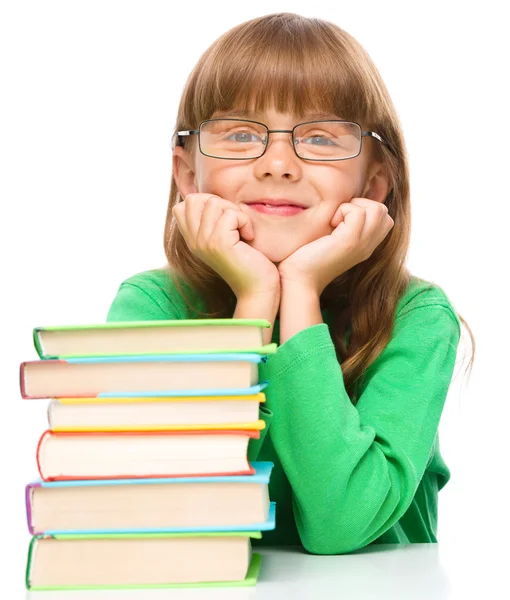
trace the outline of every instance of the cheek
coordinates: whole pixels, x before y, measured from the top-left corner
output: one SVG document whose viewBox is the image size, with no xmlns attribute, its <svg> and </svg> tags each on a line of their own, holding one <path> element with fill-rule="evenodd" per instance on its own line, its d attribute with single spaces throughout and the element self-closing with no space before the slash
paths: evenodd
<svg viewBox="0 0 510 600">
<path fill-rule="evenodd" d="M 360 179 L 359 174 L 359 166 L 355 165 L 354 161 L 339 161 L 340 164 L 334 165 L 328 165 L 326 168 L 316 172 L 310 181 L 320 196 L 322 201 L 330 205 L 338 205 L 355 197 L 359 184 Z"/>
<path fill-rule="evenodd" d="M 204 157 L 199 169 L 197 169 L 197 180 L 200 192 L 214 193 L 220 196 L 231 200 L 235 199 L 238 190 L 248 181 L 248 177 L 243 166 L 231 164 L 233 161 L 225 161 Z"/>
<path fill-rule="evenodd" d="M 310 215 L 310 235 L 315 239 L 322 236 L 330 234 L 334 229 L 331 222 L 340 205 L 350 201 L 357 196 L 355 184 L 351 179 L 345 177 L 341 178 L 337 177 L 334 183 L 326 188 L 323 187 L 321 191 L 321 203 L 314 209 L 312 209 L 315 213 Z"/>
</svg>

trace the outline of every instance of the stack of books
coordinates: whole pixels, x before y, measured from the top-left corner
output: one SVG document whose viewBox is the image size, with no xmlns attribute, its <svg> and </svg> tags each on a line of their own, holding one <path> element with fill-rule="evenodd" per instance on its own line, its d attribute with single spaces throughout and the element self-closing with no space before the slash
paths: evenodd
<svg viewBox="0 0 510 600">
<path fill-rule="evenodd" d="M 92 325 L 34 328 L 34 344 L 40 359 L 21 363 L 20 369 L 21 397 L 28 399 L 48 398 L 48 428 L 38 440 L 36 455 L 40 478 L 26 485 L 27 520 L 31 539 L 27 558 L 26 585 L 29 590 L 255 585 L 260 567 L 260 554 L 252 552 L 251 538 L 261 538 L 263 531 L 275 528 L 275 504 L 270 501 L 268 486 L 273 463 L 248 461 L 248 444 L 265 426 L 258 413 L 268 381 L 258 381 L 258 363 L 276 350 L 276 344 L 263 345 L 263 329 L 271 325 L 264 319 L 200 319 L 194 320 L 126 322 Z"/>
</svg>

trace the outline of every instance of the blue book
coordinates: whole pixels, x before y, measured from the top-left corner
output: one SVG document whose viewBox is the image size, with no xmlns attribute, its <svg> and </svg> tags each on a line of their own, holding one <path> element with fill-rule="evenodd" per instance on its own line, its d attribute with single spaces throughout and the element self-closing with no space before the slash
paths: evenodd
<svg viewBox="0 0 510 600">
<path fill-rule="evenodd" d="M 214 354 L 179 354 L 93 357 L 39 360 L 22 362 L 20 368 L 20 385 L 22 398 L 69 398 L 153 396 L 248 395 L 256 394 L 267 386 L 268 381 L 259 381 L 258 366 L 266 357 L 256 353 L 218 353 Z"/>
<path fill-rule="evenodd" d="M 31 535 L 177 533 L 260 531 L 275 529 L 275 503 L 269 500 L 268 485 L 273 466 L 271 462 L 255 461 L 250 464 L 255 470 L 254 475 L 119 479 L 82 479 L 59 481 L 34 480 L 26 485 L 26 511 L 28 528 Z"/>
</svg>

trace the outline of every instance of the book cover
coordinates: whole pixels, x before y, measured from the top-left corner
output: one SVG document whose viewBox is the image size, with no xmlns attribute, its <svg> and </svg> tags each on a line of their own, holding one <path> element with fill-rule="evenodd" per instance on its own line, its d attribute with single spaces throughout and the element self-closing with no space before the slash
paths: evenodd
<svg viewBox="0 0 510 600">
<path fill-rule="evenodd" d="M 266 397 L 264 392 L 259 392 L 252 394 L 247 394 L 239 395 L 231 394 L 223 396 L 219 395 L 181 395 L 163 396 L 165 395 L 152 396 L 116 396 L 76 397 L 58 397 L 59 402 L 66 404 L 86 404 L 119 403 L 121 404 L 134 403 L 183 402 L 199 402 L 242 401 L 262 403 L 266 402 Z"/>
<path fill-rule="evenodd" d="M 150 436 L 168 437 L 167 436 L 188 438 L 195 436 L 199 437 L 212 436 L 231 436 L 235 438 L 260 439 L 260 430 L 200 430 L 178 431 L 123 431 L 101 432 L 96 431 L 78 432 L 67 432 L 46 430 L 40 437 L 36 451 L 36 460 L 39 473 L 42 479 L 46 481 L 52 481 L 78 479 L 125 479 L 150 477 L 163 478 L 181 476 L 173 473 L 165 473 L 137 474 L 133 473 L 111 474 L 102 476 L 90 475 L 69 475 L 63 474 L 51 476 L 45 474 L 43 466 L 43 456 L 44 446 L 47 441 L 52 439 L 67 438 L 74 440 L 82 440 L 93 443 L 99 438 L 104 438 L 113 441 L 117 438 L 122 442 L 123 437 L 130 436 L 132 441 Z M 246 458 L 242 460 L 247 464 L 245 468 L 231 472 L 220 471 L 216 472 L 194 472 L 186 473 L 186 476 L 196 476 L 253 475 L 255 471 Z M 120 453 L 123 445 L 116 444 L 115 450 Z M 132 462 L 127 456 L 126 461 L 130 463 Z M 76 462 L 76 455 L 72 459 Z M 108 460 L 112 459 L 108 455 Z"/>
<path fill-rule="evenodd" d="M 134 321 L 59 326 L 37 327 L 33 329 L 33 338 L 34 346 L 41 359 L 56 359 L 91 356 L 134 355 L 181 352 L 190 353 L 196 352 L 211 353 L 250 352 L 263 354 L 274 353 L 276 349 L 276 343 L 263 344 L 262 330 L 271 326 L 266 319 L 235 319 L 198 319 L 176 320 Z"/>
<path fill-rule="evenodd" d="M 261 392 L 257 394 L 242 396 L 183 396 L 104 398 L 63 398 L 53 399 L 48 403 L 47 414 L 49 428 L 53 431 L 94 431 L 189 430 L 234 429 L 241 430 L 265 428 L 265 423 L 260 417 L 260 405 L 266 401 L 265 394 Z"/>
<path fill-rule="evenodd" d="M 20 364 L 20 390 L 23 398 L 96 397 L 144 396 L 253 395 L 263 390 L 268 382 L 258 380 L 258 363 L 266 359 L 259 354 L 247 353 L 226 354 L 189 354 L 103 357 L 94 357 L 60 360 L 27 361 Z"/>
<path fill-rule="evenodd" d="M 195 528 L 181 528 L 130 530 L 77 530 L 73 531 L 54 530 L 36 531 L 33 526 L 32 515 L 32 495 L 35 488 L 68 488 L 97 487 L 135 485 L 146 486 L 149 494 L 152 485 L 165 484 L 222 483 L 242 483 L 268 485 L 274 464 L 269 461 L 252 461 L 251 466 L 254 471 L 253 475 L 235 475 L 161 478 L 128 478 L 106 479 L 83 479 L 46 481 L 40 478 L 29 482 L 25 488 L 25 499 L 26 515 L 28 530 L 31 535 L 51 535 L 63 533 L 146 533 L 158 531 L 163 532 L 188 532 L 199 531 Z M 263 523 L 255 523 L 232 527 L 201 528 L 200 530 L 219 531 L 270 530 L 275 528 L 275 503 L 271 501 L 268 519 Z"/>
<path fill-rule="evenodd" d="M 59 540 L 72 539 L 76 540 L 99 539 L 178 537 L 243 537 L 261 539 L 262 535 L 260 531 L 232 531 L 234 532 L 176 533 L 96 534 L 79 534 L 39 535 L 31 537 L 29 545 L 25 575 L 25 585 L 28 590 L 95 590 L 118 589 L 182 588 L 191 588 L 247 586 L 255 586 L 260 569 L 261 559 L 260 553 L 253 552 L 251 556 L 251 560 L 245 578 L 240 580 L 207 582 L 156 584 L 98 585 L 35 586 L 31 582 L 31 573 L 37 545 L 39 541 L 48 538 Z"/>
</svg>

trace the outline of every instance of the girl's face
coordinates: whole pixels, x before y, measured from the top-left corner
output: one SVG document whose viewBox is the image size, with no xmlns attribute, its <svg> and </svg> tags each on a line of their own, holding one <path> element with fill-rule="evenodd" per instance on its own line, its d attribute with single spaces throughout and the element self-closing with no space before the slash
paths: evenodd
<svg viewBox="0 0 510 600">
<path fill-rule="evenodd" d="M 192 155 L 181 147 L 174 148 L 173 164 L 175 180 L 182 198 L 191 193 L 211 193 L 236 203 L 242 211 L 250 215 L 254 228 L 255 238 L 247 243 L 259 251 L 277 265 L 300 247 L 332 232 L 333 228 L 330 223 L 339 205 L 356 197 L 364 197 L 383 202 L 388 192 L 388 180 L 380 164 L 371 162 L 371 143 L 379 143 L 367 137 L 363 138 L 362 151 L 356 158 L 326 162 L 302 160 L 295 154 L 290 133 L 270 133 L 267 150 L 260 158 L 246 160 L 234 160 L 211 158 L 200 153 L 196 139 Z M 283 198 L 303 204 L 306 208 L 290 216 L 262 213 L 246 204 L 260 198 Z M 292 129 L 297 123 L 309 120 L 305 118 L 298 121 L 291 114 L 272 111 L 251 118 L 266 124 L 269 129 Z"/>
</svg>

